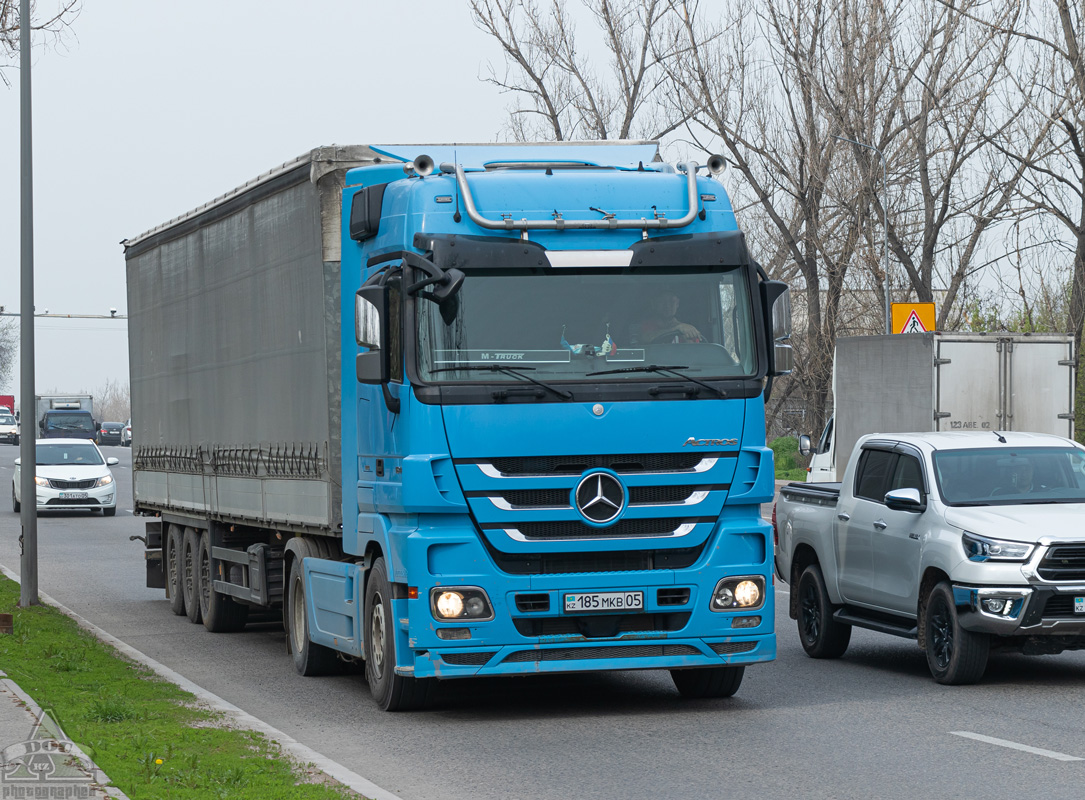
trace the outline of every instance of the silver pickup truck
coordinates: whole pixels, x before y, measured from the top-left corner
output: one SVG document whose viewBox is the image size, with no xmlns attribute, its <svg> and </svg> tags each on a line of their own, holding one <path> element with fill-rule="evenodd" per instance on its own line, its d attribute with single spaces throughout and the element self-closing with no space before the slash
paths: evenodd
<svg viewBox="0 0 1085 800">
<path fill-rule="evenodd" d="M 932 675 L 941 684 L 967 684 L 981 680 L 991 649 L 1006 648 L 1029 654 L 1052 654 L 1085 647 L 1085 447 L 1053 435 L 987 432 L 876 434 L 860 438 L 840 483 L 792 483 L 783 488 L 773 511 L 778 575 L 791 586 L 790 616 L 797 621 L 802 647 L 813 658 L 836 658 L 846 653 L 853 625 L 914 639 L 925 652 Z"/>
</svg>

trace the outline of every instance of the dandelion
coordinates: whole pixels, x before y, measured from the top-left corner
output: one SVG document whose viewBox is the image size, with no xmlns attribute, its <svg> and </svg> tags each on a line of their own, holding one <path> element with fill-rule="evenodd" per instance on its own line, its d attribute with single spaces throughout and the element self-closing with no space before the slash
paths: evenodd
<svg viewBox="0 0 1085 800">
<path fill-rule="evenodd" d="M 155 764 L 158 765 L 159 765 L 163 764 L 163 760 L 160 758 L 156 758 L 155 760 Z"/>
</svg>

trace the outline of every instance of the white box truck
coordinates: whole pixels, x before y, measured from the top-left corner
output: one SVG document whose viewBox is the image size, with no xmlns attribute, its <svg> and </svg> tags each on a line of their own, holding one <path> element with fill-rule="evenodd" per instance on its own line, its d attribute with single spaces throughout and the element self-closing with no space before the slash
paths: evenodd
<svg viewBox="0 0 1085 800">
<path fill-rule="evenodd" d="M 840 337 L 835 350 L 833 382 L 834 412 L 815 446 L 808 435 L 800 437 L 800 452 L 811 457 L 807 481 L 834 483 L 843 472 L 856 442 L 865 434 L 884 433 L 979 430 L 1039 432 L 1073 438 L 1075 369 L 1072 336 L 1053 334 L 986 334 L 932 332 L 917 334 Z"/>
</svg>

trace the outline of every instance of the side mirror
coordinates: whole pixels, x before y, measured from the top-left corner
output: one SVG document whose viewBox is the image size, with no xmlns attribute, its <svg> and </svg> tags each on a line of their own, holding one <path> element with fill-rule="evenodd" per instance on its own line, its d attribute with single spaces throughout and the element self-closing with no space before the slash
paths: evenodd
<svg viewBox="0 0 1085 800">
<path fill-rule="evenodd" d="M 792 319 L 789 287 L 781 281 L 763 281 L 760 285 L 764 313 L 771 345 L 769 353 L 770 363 L 769 374 L 776 376 L 789 374 L 793 371 L 794 361 L 792 347 L 788 342 L 792 331 Z"/>
<path fill-rule="evenodd" d="M 918 489 L 911 488 L 904 488 L 888 492 L 884 497 L 885 504 L 889 509 L 916 513 L 920 513 L 924 511 L 926 506 Z"/>
<path fill-rule="evenodd" d="M 17 458 L 14 460 L 14 464 L 18 467 L 21 463 L 21 458 Z"/>
<path fill-rule="evenodd" d="M 358 354 L 356 360 L 356 375 L 359 382 L 367 384 L 382 384 L 388 381 L 390 372 L 387 323 L 388 317 L 388 291 L 386 286 L 374 284 L 369 286 L 364 286 L 356 293 L 355 327 L 357 345 L 367 348 L 367 352 Z"/>
<path fill-rule="evenodd" d="M 809 457 L 812 453 L 813 449 L 810 435 L 803 434 L 799 436 L 798 445 L 798 449 L 800 454 L 805 457 Z"/>
<path fill-rule="evenodd" d="M 106 461 L 107 466 L 114 466 L 120 463 L 119 459 L 115 457 L 108 457 Z"/>
</svg>

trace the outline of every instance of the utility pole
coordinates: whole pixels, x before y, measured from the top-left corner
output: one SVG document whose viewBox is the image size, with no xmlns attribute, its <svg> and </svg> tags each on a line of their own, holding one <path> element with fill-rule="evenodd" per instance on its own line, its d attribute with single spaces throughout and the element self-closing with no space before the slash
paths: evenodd
<svg viewBox="0 0 1085 800">
<path fill-rule="evenodd" d="M 36 483 L 35 375 L 33 224 L 33 196 L 31 98 L 31 37 L 30 0 L 20 0 L 20 120 L 21 142 L 20 154 L 21 172 L 21 319 L 20 370 L 21 392 L 20 449 L 21 468 L 20 491 L 22 499 L 21 520 L 20 607 L 26 607 L 39 604 L 38 589 L 38 557 Z"/>
</svg>

